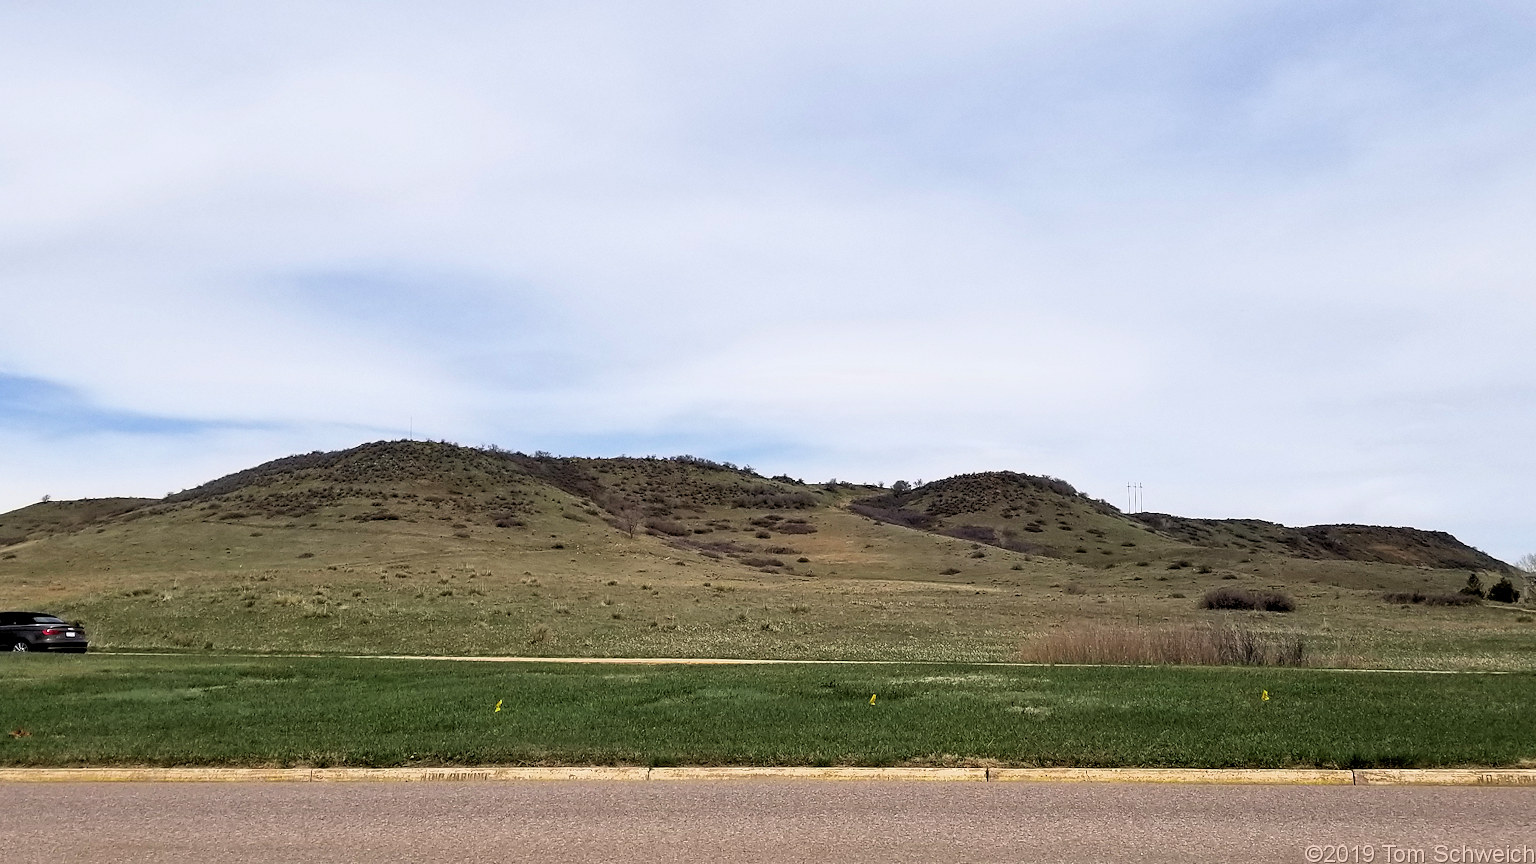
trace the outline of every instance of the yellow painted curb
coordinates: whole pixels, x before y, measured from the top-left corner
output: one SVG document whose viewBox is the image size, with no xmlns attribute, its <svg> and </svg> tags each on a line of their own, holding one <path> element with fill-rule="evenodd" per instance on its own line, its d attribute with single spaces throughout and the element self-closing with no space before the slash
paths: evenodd
<svg viewBox="0 0 1536 864">
<path fill-rule="evenodd" d="M 286 769 L 158 768 L 68 768 L 48 769 L 0 768 L 0 782 L 289 782 L 310 780 L 311 768 Z"/>
<path fill-rule="evenodd" d="M 569 767 L 500 767 L 478 768 L 470 767 L 412 768 L 336 768 L 312 769 L 309 779 L 316 781 L 351 782 L 370 781 L 558 781 L 576 780 L 641 781 L 647 779 L 648 769 L 640 767 L 573 766 Z"/>
<path fill-rule="evenodd" d="M 994 768 L 989 771 L 989 780 L 1003 782 L 1101 782 L 1126 783 L 1230 784 L 1337 785 L 1351 785 L 1354 781 L 1353 772 L 1345 770 L 1281 769 L 1142 769 L 1033 768 Z"/>
<path fill-rule="evenodd" d="M 1536 770 L 1524 769 L 1433 769 L 1411 770 L 1385 769 L 1362 769 L 1354 771 L 1357 785 L 1439 785 L 1462 786 L 1536 786 Z"/>
<path fill-rule="evenodd" d="M 986 782 L 987 768 L 903 768 L 851 767 L 774 767 L 730 766 L 726 767 L 660 767 L 651 769 L 649 780 L 712 780 L 783 779 L 926 781 L 967 781 Z"/>
<path fill-rule="evenodd" d="M 1344 770 L 1298 769 L 1173 769 L 826 767 L 715 766 L 657 768 L 592 766 L 562 767 L 308 768 L 276 769 L 197 768 L 0 768 L 0 783 L 49 782 L 360 782 L 569 781 L 685 781 L 766 779 L 1060 783 L 1065 782 L 1121 783 L 1406 786 L 1410 785 L 1536 787 L 1536 769 L 1435 769 L 1413 770 L 1378 769 Z"/>
</svg>

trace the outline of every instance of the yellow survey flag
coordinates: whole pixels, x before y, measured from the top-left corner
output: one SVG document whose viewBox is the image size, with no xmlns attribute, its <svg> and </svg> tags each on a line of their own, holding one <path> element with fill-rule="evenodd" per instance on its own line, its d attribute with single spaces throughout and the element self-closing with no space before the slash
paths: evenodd
<svg viewBox="0 0 1536 864">
<path fill-rule="evenodd" d="M 502 710 L 502 704 L 503 700 L 498 700 L 495 706 L 493 714 Z"/>
<path fill-rule="evenodd" d="M 872 694 L 869 704 L 874 705 L 876 701 L 876 695 L 878 694 Z"/>
<path fill-rule="evenodd" d="M 1269 701 L 1270 697 L 1267 690 L 1261 690 L 1261 701 Z"/>
</svg>

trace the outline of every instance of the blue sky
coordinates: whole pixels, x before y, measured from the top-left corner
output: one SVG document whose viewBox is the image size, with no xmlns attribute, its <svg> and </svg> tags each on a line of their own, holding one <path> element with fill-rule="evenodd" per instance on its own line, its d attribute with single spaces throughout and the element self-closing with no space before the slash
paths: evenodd
<svg viewBox="0 0 1536 864">
<path fill-rule="evenodd" d="M 998 468 L 1052 474 L 1119 505 L 1127 482 L 1142 482 L 1151 510 L 1301 523 L 1364 522 L 1442 529 L 1507 560 L 1536 549 L 1529 485 L 1536 476 L 1536 283 L 1536 15 L 1527 4 L 1463 2 L 790 3 L 276 3 L 0 4 L 0 511 L 51 496 L 161 495 L 273 457 L 403 435 L 592 455 L 688 452 L 794 476 L 887 482 Z"/>
</svg>

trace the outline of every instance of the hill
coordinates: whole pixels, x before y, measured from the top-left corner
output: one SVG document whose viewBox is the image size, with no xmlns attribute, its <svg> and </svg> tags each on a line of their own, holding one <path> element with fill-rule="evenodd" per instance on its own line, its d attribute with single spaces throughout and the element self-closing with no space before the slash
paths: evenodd
<svg viewBox="0 0 1536 864">
<path fill-rule="evenodd" d="M 1307 633 L 1316 644 L 1378 662 L 1458 666 L 1520 664 L 1533 628 L 1499 604 L 1464 607 L 1388 604 L 1385 595 L 1452 596 L 1474 569 L 1493 579 L 1510 568 L 1440 532 L 1358 526 L 1291 528 L 1260 522 L 1123 513 L 1057 479 L 1009 472 L 961 475 L 911 489 L 808 483 L 698 458 L 573 458 L 397 440 L 286 457 L 159 499 L 46 502 L 0 516 L 0 608 L 42 608 L 86 620 L 100 647 L 434 653 L 747 656 L 1007 660 L 1028 640 L 1079 626 L 1155 626 L 1216 621 L 1198 599 L 1215 588 L 1283 592 L 1297 601 L 1294 614 L 1249 613 L 1255 626 Z"/>
<path fill-rule="evenodd" d="M 1323 525 L 1297 528 L 1256 520 L 1193 519 L 1154 513 L 1138 513 L 1132 517 L 1162 534 L 1200 546 L 1261 551 L 1301 558 L 1360 561 L 1514 574 L 1513 567 L 1465 544 L 1445 532 L 1427 531 L 1412 528 L 1357 525 Z"/>
<path fill-rule="evenodd" d="M 1184 556 L 1193 548 L 1210 560 L 1228 561 L 1256 553 L 1301 559 L 1369 562 L 1510 574 L 1514 568 L 1441 532 L 1358 525 L 1327 525 L 1296 528 L 1255 520 L 1194 519 L 1155 513 L 1125 514 L 1106 502 L 1089 498 L 1061 479 L 1008 472 L 987 472 L 957 476 L 911 489 L 892 491 L 855 501 L 850 508 L 874 519 L 1017 551 L 1103 563 L 1145 559 L 1149 552 L 1161 559 L 1170 554 Z"/>
</svg>

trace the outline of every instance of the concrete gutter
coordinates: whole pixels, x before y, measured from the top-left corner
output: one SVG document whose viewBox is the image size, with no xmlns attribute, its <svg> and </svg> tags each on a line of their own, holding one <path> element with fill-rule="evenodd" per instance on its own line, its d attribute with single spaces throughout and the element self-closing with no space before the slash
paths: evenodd
<svg viewBox="0 0 1536 864">
<path fill-rule="evenodd" d="M 1307 769 L 971 768 L 761 767 L 627 767 L 575 766 L 571 767 L 322 768 L 257 769 L 220 768 L 0 768 L 0 783 L 55 782 L 407 782 L 526 781 L 689 781 L 790 779 L 857 781 L 1024 782 L 1212 784 L 1531 787 L 1536 785 L 1536 769 L 1435 769 L 1413 770 L 1381 769 L 1341 770 Z"/>
</svg>

